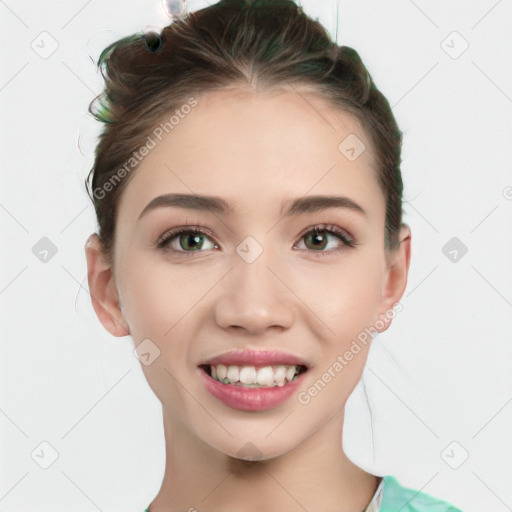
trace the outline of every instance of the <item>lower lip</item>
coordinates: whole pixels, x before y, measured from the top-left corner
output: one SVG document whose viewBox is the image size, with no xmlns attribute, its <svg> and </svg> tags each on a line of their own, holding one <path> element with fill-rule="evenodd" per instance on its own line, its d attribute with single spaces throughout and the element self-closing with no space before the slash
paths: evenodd
<svg viewBox="0 0 512 512">
<path fill-rule="evenodd" d="M 205 387 L 213 396 L 228 406 L 235 409 L 245 411 L 262 411 L 274 408 L 286 402 L 297 389 L 301 385 L 302 379 L 306 372 L 299 374 L 296 379 L 282 386 L 253 388 L 245 387 L 233 384 L 224 384 L 211 377 L 202 369 L 198 368 Z"/>
</svg>

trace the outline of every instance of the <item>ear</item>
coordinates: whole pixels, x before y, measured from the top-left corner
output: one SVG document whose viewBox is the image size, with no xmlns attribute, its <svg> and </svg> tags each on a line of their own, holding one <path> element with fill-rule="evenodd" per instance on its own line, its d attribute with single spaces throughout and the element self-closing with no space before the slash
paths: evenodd
<svg viewBox="0 0 512 512">
<path fill-rule="evenodd" d="M 393 317 L 390 313 L 393 309 L 393 305 L 399 302 L 406 288 L 411 254 L 411 230 L 407 224 L 402 224 L 399 234 L 399 247 L 393 251 L 388 251 L 386 256 L 387 262 L 387 270 L 382 292 L 382 298 L 381 307 L 379 311 L 381 321 L 385 324 L 383 328 L 377 329 L 379 333 L 387 330 L 391 324 Z"/>
<path fill-rule="evenodd" d="M 122 337 L 130 334 L 129 327 L 124 317 L 119 304 L 119 299 L 111 264 L 107 260 L 100 240 L 97 234 L 92 234 L 88 239 L 86 243 L 85 248 L 88 271 L 88 282 L 92 305 L 98 318 L 106 330 L 115 337 Z"/>
</svg>

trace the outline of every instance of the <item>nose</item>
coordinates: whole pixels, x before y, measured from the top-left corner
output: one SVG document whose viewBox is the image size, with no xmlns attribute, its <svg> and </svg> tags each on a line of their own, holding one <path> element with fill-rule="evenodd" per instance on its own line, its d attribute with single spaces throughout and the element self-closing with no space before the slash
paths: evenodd
<svg viewBox="0 0 512 512">
<path fill-rule="evenodd" d="M 269 329 L 286 330 L 292 326 L 295 318 L 295 307 L 294 294 L 286 285 L 286 277 L 278 270 L 274 260 L 272 266 L 267 265 L 266 251 L 264 251 L 255 262 L 248 263 L 235 254 L 234 261 L 234 267 L 222 282 L 222 287 L 215 303 L 214 314 L 216 324 L 225 329 L 242 330 L 252 334 L 263 334 Z"/>
</svg>

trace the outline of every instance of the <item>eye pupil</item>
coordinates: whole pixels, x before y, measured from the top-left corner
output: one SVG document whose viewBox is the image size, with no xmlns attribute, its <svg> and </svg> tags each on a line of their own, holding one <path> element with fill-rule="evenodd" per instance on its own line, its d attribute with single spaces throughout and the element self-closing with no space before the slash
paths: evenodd
<svg viewBox="0 0 512 512">
<path fill-rule="evenodd" d="M 326 244 L 327 239 L 324 234 L 320 234 L 320 232 L 314 232 L 311 236 L 313 240 L 313 244 L 315 249 L 324 249 Z M 311 237 L 305 237 L 308 239 Z"/>
<path fill-rule="evenodd" d="M 185 250 L 188 249 L 197 249 L 201 246 L 203 241 L 204 235 L 198 234 L 194 234 L 196 235 L 190 235 L 183 237 L 180 237 L 180 244 L 181 248 Z M 182 244 L 181 241 L 184 238 L 186 239 L 185 244 Z M 190 241 L 192 246 L 192 247 L 187 246 L 187 245 Z M 198 245 L 193 245 L 196 244 Z"/>
</svg>

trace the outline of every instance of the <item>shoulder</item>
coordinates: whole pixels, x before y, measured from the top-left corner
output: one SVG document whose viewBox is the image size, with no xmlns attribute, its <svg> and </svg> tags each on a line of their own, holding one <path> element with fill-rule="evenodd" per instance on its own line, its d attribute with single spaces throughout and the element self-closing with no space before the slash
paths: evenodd
<svg viewBox="0 0 512 512">
<path fill-rule="evenodd" d="M 384 486 L 381 506 L 378 512 L 463 512 L 449 503 L 425 493 L 415 490 L 407 488 L 401 486 L 397 479 L 391 475 L 383 476 L 383 482 Z"/>
</svg>

